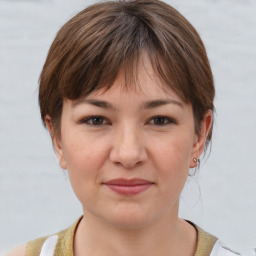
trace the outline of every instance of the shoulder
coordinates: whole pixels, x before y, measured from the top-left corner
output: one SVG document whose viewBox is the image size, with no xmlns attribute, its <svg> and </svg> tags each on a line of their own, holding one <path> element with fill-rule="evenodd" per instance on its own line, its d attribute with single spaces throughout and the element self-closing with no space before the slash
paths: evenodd
<svg viewBox="0 0 256 256">
<path fill-rule="evenodd" d="M 196 251 L 195 256 L 201 256 L 205 255 L 214 256 L 233 256 L 242 255 L 232 250 L 226 246 L 222 243 L 220 241 L 218 238 L 210 234 L 199 227 L 197 225 L 193 224 L 195 227 L 198 233 L 197 247 Z"/>
<path fill-rule="evenodd" d="M 24 245 L 18 247 L 12 250 L 7 254 L 4 256 L 29 256 L 50 255 L 54 255 L 54 252 L 57 247 L 60 253 L 57 255 L 72 255 L 72 244 L 75 231 L 78 224 L 82 218 L 81 216 L 72 226 L 53 235 L 43 237 L 30 241 Z"/>
<path fill-rule="evenodd" d="M 39 238 L 32 240 L 25 244 L 15 248 L 8 252 L 5 256 L 30 256 L 49 255 L 47 254 L 53 255 L 53 253 L 59 237 L 58 234 L 62 235 L 63 232 L 60 232 L 56 235 L 48 236 Z"/>
<path fill-rule="evenodd" d="M 26 252 L 26 246 L 25 244 L 20 246 L 19 246 L 13 249 L 6 254 L 6 256 L 25 256 Z"/>
</svg>

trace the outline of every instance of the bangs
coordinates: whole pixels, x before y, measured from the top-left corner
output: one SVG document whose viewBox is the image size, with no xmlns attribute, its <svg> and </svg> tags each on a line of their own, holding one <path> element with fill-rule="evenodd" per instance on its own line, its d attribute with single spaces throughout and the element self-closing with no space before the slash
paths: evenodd
<svg viewBox="0 0 256 256">
<path fill-rule="evenodd" d="M 58 86 L 62 98 L 67 98 L 71 100 L 75 100 L 88 95 L 95 90 L 104 89 L 108 90 L 114 83 L 121 70 L 124 75 L 126 88 L 138 85 L 137 80 L 137 72 L 141 63 L 140 59 L 146 54 L 151 64 L 156 75 L 158 76 L 162 83 L 173 89 L 184 101 L 190 101 L 187 96 L 188 84 L 186 64 L 181 55 L 180 50 L 181 46 L 172 34 L 165 35 L 161 32 L 154 31 L 154 26 L 145 18 L 138 14 L 138 16 L 125 13 L 118 13 L 118 17 L 114 15 L 106 17 L 102 14 L 99 18 L 89 21 L 84 20 L 80 28 L 75 28 L 81 31 L 83 28 L 83 33 L 79 33 L 70 29 L 70 33 L 74 33 L 75 40 L 70 41 L 69 50 L 65 53 L 59 66 Z M 87 30 L 84 24 L 91 29 Z M 104 34 L 105 40 L 101 40 Z"/>
</svg>

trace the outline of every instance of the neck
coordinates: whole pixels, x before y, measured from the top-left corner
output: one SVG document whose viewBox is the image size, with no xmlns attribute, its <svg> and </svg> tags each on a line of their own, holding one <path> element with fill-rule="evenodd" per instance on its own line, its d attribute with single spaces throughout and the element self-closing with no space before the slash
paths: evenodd
<svg viewBox="0 0 256 256">
<path fill-rule="evenodd" d="M 167 216 L 164 216 L 161 220 L 141 228 L 135 229 L 123 229 L 98 220 L 95 216 L 87 213 L 80 223 L 75 234 L 74 245 L 74 256 L 86 255 L 105 256 L 119 255 L 126 256 L 130 255 L 139 256 L 145 255 L 149 256 L 184 255 L 193 256 L 195 251 L 197 235 L 194 227 L 185 221 L 178 218 L 178 213 L 174 214 L 170 212 Z"/>
</svg>

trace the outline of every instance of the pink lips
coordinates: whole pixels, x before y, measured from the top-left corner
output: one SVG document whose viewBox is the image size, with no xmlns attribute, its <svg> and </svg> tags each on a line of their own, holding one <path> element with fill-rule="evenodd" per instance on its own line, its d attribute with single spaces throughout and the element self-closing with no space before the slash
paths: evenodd
<svg viewBox="0 0 256 256">
<path fill-rule="evenodd" d="M 145 180 L 141 179 L 114 179 L 109 181 L 102 183 L 112 190 L 117 193 L 122 194 L 120 195 L 131 196 L 136 195 L 146 190 L 155 183 Z"/>
</svg>

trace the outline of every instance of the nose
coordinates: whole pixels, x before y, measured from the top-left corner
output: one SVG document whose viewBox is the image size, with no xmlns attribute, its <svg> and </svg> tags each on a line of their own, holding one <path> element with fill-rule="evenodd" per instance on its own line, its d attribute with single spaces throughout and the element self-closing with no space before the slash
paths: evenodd
<svg viewBox="0 0 256 256">
<path fill-rule="evenodd" d="M 146 149 L 141 135 L 136 129 L 131 127 L 126 126 L 122 128 L 120 128 L 115 132 L 113 142 L 112 140 L 113 146 L 110 153 L 110 159 L 113 163 L 121 165 L 126 168 L 130 169 L 146 161 L 148 157 Z"/>
</svg>

